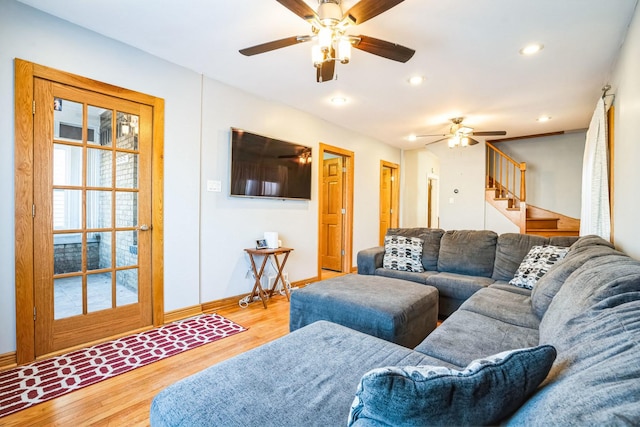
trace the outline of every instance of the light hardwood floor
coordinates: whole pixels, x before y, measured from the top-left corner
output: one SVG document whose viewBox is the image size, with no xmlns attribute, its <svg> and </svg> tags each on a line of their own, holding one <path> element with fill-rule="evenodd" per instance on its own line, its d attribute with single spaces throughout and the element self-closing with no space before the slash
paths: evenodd
<svg viewBox="0 0 640 427">
<path fill-rule="evenodd" d="M 217 313 L 249 329 L 241 333 L 151 364 L 32 407 L 0 419 L 0 426 L 137 426 L 149 426 L 149 410 L 152 399 L 160 390 L 181 379 L 216 363 L 287 334 L 289 327 L 289 303 L 284 296 L 277 295 L 270 300 L 265 310 L 260 302 L 251 303 L 248 308 L 234 307 L 218 310 Z"/>
</svg>

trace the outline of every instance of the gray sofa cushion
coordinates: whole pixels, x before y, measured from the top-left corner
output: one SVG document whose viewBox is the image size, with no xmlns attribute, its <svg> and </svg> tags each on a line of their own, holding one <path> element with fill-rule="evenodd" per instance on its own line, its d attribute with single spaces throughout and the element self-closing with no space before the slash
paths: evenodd
<svg viewBox="0 0 640 427">
<path fill-rule="evenodd" d="M 636 425 L 640 419 L 640 405 L 637 400 L 640 395 L 640 309 L 640 262 L 618 254 L 611 250 L 612 254 L 587 261 L 570 276 L 555 297 L 541 323 L 540 330 L 540 342 L 553 344 L 558 352 L 558 357 L 543 387 L 513 415 L 508 424 L 534 426 L 559 425 Z"/>
<path fill-rule="evenodd" d="M 426 278 L 426 284 L 435 287 L 439 290 L 441 296 L 452 298 L 460 300 L 465 300 L 479 290 L 491 285 L 494 281 L 486 277 L 477 277 L 445 272 L 431 275 Z"/>
<path fill-rule="evenodd" d="M 504 322 L 517 326 L 535 329 L 539 328 L 540 320 L 533 311 L 531 304 L 531 299 L 529 295 L 510 292 L 496 288 L 489 287 L 481 290 L 476 293 L 473 298 L 468 299 L 461 305 L 460 310 L 465 310 L 477 313 Z"/>
<path fill-rule="evenodd" d="M 150 422 L 154 427 L 173 426 L 297 426 L 340 426 L 346 424 L 351 404 L 358 383 L 363 374 L 376 367 L 391 365 L 449 364 L 411 350 L 330 322 L 319 321 L 278 339 L 215 365 L 166 388 L 155 397 L 151 405 Z"/>
<path fill-rule="evenodd" d="M 417 228 L 389 228 L 386 233 L 387 236 L 392 235 L 397 235 L 407 237 L 416 237 L 422 239 L 423 241 L 422 263 L 425 270 L 430 271 L 434 271 L 437 269 L 441 238 L 445 231 L 441 229 L 425 228 Z"/>
<path fill-rule="evenodd" d="M 461 371 L 437 366 L 393 366 L 374 369 L 363 376 L 359 384 L 349 417 L 348 426 L 361 425 L 355 422 L 363 419 L 376 424 L 396 426 L 405 425 L 491 425 L 496 424 L 514 412 L 535 390 L 547 375 L 556 356 L 556 350 L 551 346 L 541 346 L 533 348 L 512 350 L 488 357 L 475 360 Z"/>
<path fill-rule="evenodd" d="M 532 305 L 534 311 L 540 319 L 542 319 L 553 299 L 557 293 L 572 273 L 586 262 L 590 260 L 598 257 L 610 255 L 615 252 L 610 246 L 605 245 L 596 244 L 592 245 L 571 246 L 566 257 L 551 268 L 536 284 L 532 291 Z"/>
<path fill-rule="evenodd" d="M 445 232 L 441 239 L 439 256 L 437 266 L 438 271 L 491 278 L 492 276 L 495 259 L 497 239 L 497 235 L 495 232 L 486 230 L 457 230 Z"/>
<path fill-rule="evenodd" d="M 427 278 L 438 273 L 434 271 L 425 271 L 420 273 L 397 270 L 388 269 L 380 267 L 375 270 L 375 275 L 377 276 L 400 279 L 413 282 L 422 284 L 426 284 Z"/>
<path fill-rule="evenodd" d="M 537 329 L 527 328 L 511 324 L 476 313 L 465 310 L 457 310 L 417 346 L 415 350 L 437 359 L 442 360 L 459 367 L 464 367 L 475 359 L 513 349 L 537 346 L 539 342 L 539 334 Z"/>
<path fill-rule="evenodd" d="M 538 245 L 545 245 L 549 242 L 548 238 L 540 236 L 515 233 L 505 233 L 498 236 L 496 250 L 495 260 L 492 278 L 498 280 L 508 281 L 512 279 L 522 261 L 532 247 Z"/>
</svg>

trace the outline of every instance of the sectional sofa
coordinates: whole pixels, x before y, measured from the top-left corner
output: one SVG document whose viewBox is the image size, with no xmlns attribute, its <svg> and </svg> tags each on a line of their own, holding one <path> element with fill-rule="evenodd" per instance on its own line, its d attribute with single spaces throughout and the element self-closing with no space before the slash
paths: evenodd
<svg viewBox="0 0 640 427">
<path fill-rule="evenodd" d="M 532 289 L 508 283 L 535 270 L 523 265 L 530 254 L 541 248 L 549 248 L 550 241 L 524 235 L 495 236 L 495 252 L 477 252 L 479 246 L 469 243 L 475 237 L 490 239 L 492 233 L 394 230 L 423 236 L 423 250 L 435 242 L 429 239 L 440 232 L 440 250 L 428 252 L 430 273 L 421 275 L 427 280 L 444 274 L 440 281 L 430 281 L 445 297 L 447 319 L 412 350 L 330 322 L 318 321 L 274 341 L 213 366 L 166 388 L 153 399 L 150 416 L 152 426 L 252 425 L 271 426 L 297 426 L 470 425 L 495 424 L 535 426 L 562 425 L 639 425 L 640 417 L 640 262 L 614 249 L 610 243 L 594 236 L 584 236 L 573 243 L 545 272 L 535 271 Z M 492 271 L 462 271 L 477 258 L 493 259 Z M 455 283 L 481 283 L 465 301 L 464 293 L 452 292 Z M 379 270 L 382 266 L 361 273 L 406 274 L 406 280 L 416 281 L 414 273 L 390 268 L 394 273 Z M 448 253 L 452 243 L 444 238 L 459 240 L 458 253 Z M 368 250 L 359 259 L 380 257 Z M 457 258 L 462 265 L 452 271 L 451 261 Z"/>
</svg>

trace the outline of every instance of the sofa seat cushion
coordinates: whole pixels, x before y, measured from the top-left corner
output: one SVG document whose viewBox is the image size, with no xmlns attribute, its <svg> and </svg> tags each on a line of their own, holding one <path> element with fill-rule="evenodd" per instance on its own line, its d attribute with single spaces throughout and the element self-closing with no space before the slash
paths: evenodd
<svg viewBox="0 0 640 427">
<path fill-rule="evenodd" d="M 498 236 L 496 248 L 496 254 L 492 278 L 496 280 L 510 281 L 513 278 L 521 263 L 524 258 L 533 246 L 548 244 L 549 239 L 545 237 L 533 235 L 514 233 L 505 233 Z"/>
<path fill-rule="evenodd" d="M 407 271 L 395 270 L 384 268 L 377 268 L 374 274 L 378 276 L 399 279 L 422 284 L 426 284 L 426 281 L 428 277 L 438 273 L 434 271 L 412 272 Z"/>
<path fill-rule="evenodd" d="M 494 354 L 513 349 L 537 346 L 539 341 L 538 330 L 514 325 L 476 313 L 464 310 L 457 310 L 417 346 L 415 350 L 458 367 L 463 367 L 469 364 L 472 360 Z"/>
<path fill-rule="evenodd" d="M 479 290 L 485 288 L 494 283 L 494 280 L 486 277 L 470 276 L 461 274 L 449 273 L 446 272 L 428 276 L 425 284 L 436 287 L 439 291 L 441 296 L 447 297 L 459 300 L 465 300 Z"/>
<path fill-rule="evenodd" d="M 495 425 L 515 411 L 532 394 L 547 375 L 557 354 L 553 346 L 539 346 L 534 348 L 512 350 L 472 361 L 465 369 L 459 370 L 430 365 L 412 366 L 392 366 L 374 369 L 363 376 L 359 384 L 349 417 L 348 426 L 354 426 L 357 420 L 366 420 L 375 424 L 398 426 L 405 425 Z"/>
<path fill-rule="evenodd" d="M 276 340 L 215 365 L 165 388 L 155 397 L 151 405 L 150 420 L 153 427 L 174 426 L 306 426 L 310 425 L 335 426 L 345 425 L 358 383 L 363 374 L 376 367 L 391 365 L 448 364 L 395 344 L 329 322 L 319 321 Z"/>
<path fill-rule="evenodd" d="M 497 239 L 497 235 L 495 232 L 486 230 L 456 230 L 445 232 L 441 238 L 437 269 L 439 272 L 447 272 L 473 276 L 480 276 L 488 278 L 492 276 L 495 259 Z"/>
<path fill-rule="evenodd" d="M 460 310 L 465 310 L 480 314 L 506 323 L 527 328 L 535 329 L 539 328 L 540 320 L 534 312 L 531 305 L 531 299 L 529 295 L 515 293 L 495 288 L 489 287 L 479 291 L 471 298 L 461 305 Z"/>
</svg>

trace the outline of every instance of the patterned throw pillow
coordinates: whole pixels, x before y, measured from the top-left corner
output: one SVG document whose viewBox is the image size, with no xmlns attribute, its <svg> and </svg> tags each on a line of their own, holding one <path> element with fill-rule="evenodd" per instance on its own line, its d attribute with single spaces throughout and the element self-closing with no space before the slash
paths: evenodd
<svg viewBox="0 0 640 427">
<path fill-rule="evenodd" d="M 387 235 L 385 238 L 385 251 L 383 259 L 383 267 L 389 269 L 414 272 L 423 272 L 424 270 L 422 263 L 423 240 L 416 237 L 407 237 L 395 235 Z"/>
<path fill-rule="evenodd" d="M 352 426 L 358 420 L 365 421 L 365 425 L 495 425 L 516 411 L 534 392 L 547 375 L 556 357 L 556 349 L 548 344 L 536 347 L 506 351 L 490 357 L 474 360 L 462 371 L 442 367 L 424 366 L 388 367 L 373 369 L 363 376 L 358 386 L 348 419 L 348 426 Z"/>
<path fill-rule="evenodd" d="M 513 278 L 509 282 L 509 284 L 519 287 L 528 289 L 532 289 L 537 281 L 555 264 L 566 256 L 569 248 L 548 245 L 542 246 L 533 246 L 523 260 L 520 265 Z"/>
</svg>

